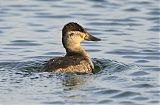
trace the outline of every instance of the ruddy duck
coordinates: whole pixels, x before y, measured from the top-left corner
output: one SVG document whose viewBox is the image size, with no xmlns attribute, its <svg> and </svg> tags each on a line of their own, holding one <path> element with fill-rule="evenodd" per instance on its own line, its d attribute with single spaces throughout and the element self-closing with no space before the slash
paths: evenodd
<svg viewBox="0 0 160 105">
<path fill-rule="evenodd" d="M 63 57 L 58 57 L 51 59 L 45 64 L 44 69 L 45 71 L 50 72 L 55 72 L 72 73 L 91 73 L 93 72 L 94 66 L 88 55 L 85 50 L 81 47 L 80 42 L 85 41 L 83 40 L 90 41 L 100 41 L 100 39 L 93 36 L 88 33 L 83 27 L 78 24 L 74 22 L 70 22 L 63 27 L 62 32 L 62 43 L 64 47 L 66 50 L 66 55 Z"/>
</svg>

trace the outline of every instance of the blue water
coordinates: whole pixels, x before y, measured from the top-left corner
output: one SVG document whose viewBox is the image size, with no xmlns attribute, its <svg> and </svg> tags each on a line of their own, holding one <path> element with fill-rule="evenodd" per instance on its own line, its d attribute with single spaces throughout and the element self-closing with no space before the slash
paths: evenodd
<svg viewBox="0 0 160 105">
<path fill-rule="evenodd" d="M 82 104 L 87 105 L 105 104 L 112 105 L 158 105 L 160 96 L 160 35 L 160 15 L 159 0 L 80 0 L 4 0 L 0 2 L 0 105 L 50 105 L 55 104 L 78 105 Z M 66 55 L 61 42 L 61 32 L 63 25 L 71 21 L 77 22 L 86 28 L 89 33 L 103 40 L 99 42 L 83 42 L 82 45 L 86 50 L 96 66 L 100 71 L 94 74 L 82 75 L 70 74 L 39 72 L 42 65 L 45 61 L 53 57 Z"/>
</svg>

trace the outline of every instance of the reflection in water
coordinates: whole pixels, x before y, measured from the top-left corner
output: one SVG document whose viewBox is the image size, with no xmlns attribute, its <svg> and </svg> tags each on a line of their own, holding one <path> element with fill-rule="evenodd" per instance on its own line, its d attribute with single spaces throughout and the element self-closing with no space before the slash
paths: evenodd
<svg viewBox="0 0 160 105">
<path fill-rule="evenodd" d="M 86 85 L 85 84 L 87 81 L 84 75 L 83 76 L 81 75 L 77 75 L 75 74 L 76 75 L 72 74 L 69 75 L 68 73 L 67 76 L 66 74 L 62 80 L 62 83 L 64 87 L 64 91 L 67 91 L 75 89 L 79 87 L 80 86 Z"/>
<path fill-rule="evenodd" d="M 77 91 L 82 89 L 83 91 L 83 89 L 87 83 L 90 79 L 91 78 L 89 77 L 93 75 L 88 75 L 89 74 L 84 75 L 70 74 L 63 74 L 63 76 L 61 78 L 62 87 L 63 89 L 61 97 L 65 100 L 65 103 L 72 103 L 72 104 L 77 102 L 81 102 L 81 100 L 85 97 L 86 97 L 85 93 L 84 95 L 83 92 L 79 92 Z"/>
</svg>

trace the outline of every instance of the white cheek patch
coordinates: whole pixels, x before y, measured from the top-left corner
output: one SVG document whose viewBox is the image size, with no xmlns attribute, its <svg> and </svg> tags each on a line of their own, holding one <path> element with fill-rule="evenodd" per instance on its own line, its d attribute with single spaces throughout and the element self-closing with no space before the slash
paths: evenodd
<svg viewBox="0 0 160 105">
<path fill-rule="evenodd" d="M 71 43 L 79 43 L 84 40 L 85 34 L 85 33 L 77 31 L 71 31 L 66 34 L 68 34 L 67 37 L 67 41 Z"/>
<path fill-rule="evenodd" d="M 85 36 L 85 33 L 77 31 L 71 31 L 67 33 L 70 35 L 68 36 L 75 38 L 81 37 L 83 40 Z"/>
</svg>

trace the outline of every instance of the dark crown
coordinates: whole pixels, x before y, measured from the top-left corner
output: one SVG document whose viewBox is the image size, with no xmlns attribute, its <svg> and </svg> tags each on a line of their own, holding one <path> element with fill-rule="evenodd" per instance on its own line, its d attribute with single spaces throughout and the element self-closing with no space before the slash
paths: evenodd
<svg viewBox="0 0 160 105">
<path fill-rule="evenodd" d="M 63 27 L 62 33 L 65 33 L 71 31 L 76 31 L 85 32 L 85 29 L 81 26 L 78 24 L 74 22 L 71 22 L 67 24 Z"/>
</svg>

